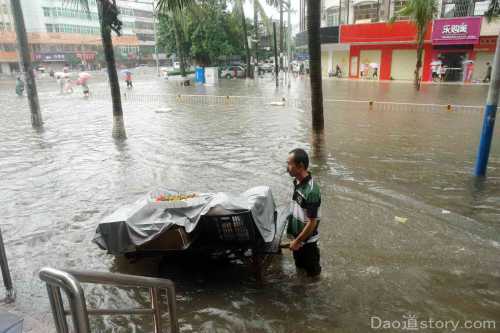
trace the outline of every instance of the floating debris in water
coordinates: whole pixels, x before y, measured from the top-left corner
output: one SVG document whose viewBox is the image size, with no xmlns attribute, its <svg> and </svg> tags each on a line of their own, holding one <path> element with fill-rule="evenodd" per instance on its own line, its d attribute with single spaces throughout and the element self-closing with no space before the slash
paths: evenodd
<svg viewBox="0 0 500 333">
<path fill-rule="evenodd" d="M 173 109 L 171 108 L 163 108 L 155 110 L 155 113 L 167 113 Z"/>
<path fill-rule="evenodd" d="M 268 105 L 277 106 L 284 106 L 285 104 L 285 102 L 272 102 Z"/>
<path fill-rule="evenodd" d="M 402 223 L 403 223 L 403 224 L 407 222 L 408 219 L 404 217 L 395 216 L 394 220 L 397 222 Z"/>
</svg>

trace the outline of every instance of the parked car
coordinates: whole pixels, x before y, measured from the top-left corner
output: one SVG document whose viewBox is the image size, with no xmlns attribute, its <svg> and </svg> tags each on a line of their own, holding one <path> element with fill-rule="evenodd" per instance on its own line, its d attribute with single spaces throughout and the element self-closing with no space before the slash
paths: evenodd
<svg viewBox="0 0 500 333">
<path fill-rule="evenodd" d="M 221 77 L 229 79 L 231 79 L 235 77 L 240 78 L 244 78 L 245 76 L 245 68 L 242 66 L 236 65 L 232 65 L 234 66 L 228 66 L 221 71 Z"/>
<path fill-rule="evenodd" d="M 259 66 L 259 70 L 262 72 L 273 72 L 275 68 L 274 67 L 274 63 L 270 62 L 264 62 L 266 63 L 261 63 Z"/>
</svg>

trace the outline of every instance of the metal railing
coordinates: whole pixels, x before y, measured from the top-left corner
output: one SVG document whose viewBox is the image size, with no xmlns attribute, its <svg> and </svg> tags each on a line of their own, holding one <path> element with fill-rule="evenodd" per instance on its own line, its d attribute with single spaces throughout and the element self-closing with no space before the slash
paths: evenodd
<svg viewBox="0 0 500 333">
<path fill-rule="evenodd" d="M 15 293 L 9 268 L 5 250 L 2 233 L 0 229 L 0 266 L 2 274 L 4 285 L 6 289 L 6 301 L 11 302 L 15 300 Z"/>
<path fill-rule="evenodd" d="M 176 105 L 187 105 L 194 106 L 198 105 L 219 106 L 237 106 L 253 108 L 257 105 L 261 107 L 274 106 L 288 108 L 292 108 L 309 111 L 311 103 L 309 98 L 305 97 L 301 98 L 293 98 L 286 96 L 246 96 L 224 95 L 152 94 L 138 94 L 130 92 L 122 97 L 123 104 L 147 106 L 159 106 L 158 112 L 162 114 L 161 108 Z M 333 104 L 345 107 L 350 107 L 354 106 L 363 109 L 386 111 L 399 111 L 404 112 L 419 111 L 427 111 L 436 112 L 445 111 L 468 112 L 482 112 L 484 107 L 480 105 L 433 104 L 427 103 L 397 102 L 370 100 L 342 99 L 336 99 L 324 98 L 324 105 Z M 110 95 L 106 92 L 100 92 L 91 95 L 90 100 L 110 100 Z M 60 96 L 60 98 L 73 99 L 82 97 L 68 96 Z M 46 98 L 52 102 L 53 98 Z"/>
<path fill-rule="evenodd" d="M 179 332 L 175 300 L 175 289 L 174 284 L 171 280 L 130 275 L 100 272 L 91 272 L 67 270 L 59 270 L 47 267 L 40 270 L 39 276 L 46 284 L 57 333 L 69 333 L 68 324 L 66 317 L 71 315 L 74 328 L 71 332 L 80 333 L 90 333 L 89 315 L 152 315 L 154 323 L 154 333 L 162 333 L 160 301 L 160 289 L 166 289 L 167 295 L 170 324 L 170 332 L 175 333 Z M 151 308 L 116 309 L 87 309 L 85 297 L 81 283 L 86 283 L 143 288 L 148 288 L 151 299 Z M 61 293 L 61 289 L 65 292 L 69 301 L 70 310 L 65 310 Z"/>
</svg>

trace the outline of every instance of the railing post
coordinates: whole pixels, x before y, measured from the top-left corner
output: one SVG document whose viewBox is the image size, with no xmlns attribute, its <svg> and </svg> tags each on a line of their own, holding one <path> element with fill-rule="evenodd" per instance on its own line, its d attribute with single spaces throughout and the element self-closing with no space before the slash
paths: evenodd
<svg viewBox="0 0 500 333">
<path fill-rule="evenodd" d="M 173 284 L 172 287 L 168 289 L 167 290 L 167 297 L 169 313 L 170 322 L 171 322 L 172 333 L 178 333 L 179 331 L 179 327 L 177 318 L 176 305 L 175 307 L 176 297 L 175 287 Z"/>
<path fill-rule="evenodd" d="M 40 278 L 53 288 L 58 287 L 63 289 L 66 293 L 69 300 L 73 324 L 75 333 L 90 333 L 90 328 L 85 298 L 82 287 L 76 278 L 72 275 L 66 272 L 50 268 L 42 268 L 39 274 Z M 53 311 L 55 318 L 59 317 L 62 310 L 62 299 L 59 292 L 59 295 L 51 293 L 49 288 L 49 297 L 53 297 L 54 304 Z M 56 323 L 60 323 L 60 320 L 66 320 L 64 319 L 56 319 Z M 60 324 L 63 329 L 65 324 Z"/>
<path fill-rule="evenodd" d="M 6 289 L 6 299 L 9 301 L 14 301 L 15 299 L 15 290 L 14 290 L 7 259 L 3 240 L 3 237 L 0 228 L 0 266 L 1 268 L 4 285 Z"/>
<path fill-rule="evenodd" d="M 151 306 L 153 311 L 154 327 L 154 332 L 157 333 L 161 333 L 161 313 L 159 305 L 159 292 L 158 288 L 150 288 Z"/>
<path fill-rule="evenodd" d="M 56 328 L 57 333 L 69 333 L 65 312 L 64 314 L 64 306 L 62 298 L 59 287 L 51 285 L 47 283 L 47 289 L 50 303 Z"/>
</svg>

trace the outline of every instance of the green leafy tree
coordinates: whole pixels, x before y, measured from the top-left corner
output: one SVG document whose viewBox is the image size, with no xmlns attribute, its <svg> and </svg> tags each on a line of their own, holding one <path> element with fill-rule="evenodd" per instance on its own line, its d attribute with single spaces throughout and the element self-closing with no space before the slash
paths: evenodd
<svg viewBox="0 0 500 333">
<path fill-rule="evenodd" d="M 77 66 L 81 64 L 82 64 L 82 60 L 75 55 L 73 54 L 67 54 L 66 58 L 66 62 L 70 64 L 72 68 L 73 67 Z"/>
<path fill-rule="evenodd" d="M 241 24 L 241 17 L 234 11 L 229 13 L 226 9 L 226 6 L 218 1 L 206 1 L 194 7 L 192 7 L 185 11 L 181 27 L 181 38 L 176 38 L 176 21 L 169 15 L 160 17 L 159 36 L 159 46 L 164 49 L 166 53 L 170 55 L 174 54 L 179 55 L 179 51 L 187 58 L 192 58 L 197 63 L 201 65 L 209 65 L 217 63 L 221 59 L 225 59 L 231 56 L 238 55 L 245 55 L 245 50 L 243 45 L 244 33 Z M 176 41 L 182 39 L 180 43 Z"/>
<path fill-rule="evenodd" d="M 185 66 L 186 64 L 186 56 L 184 43 L 185 43 L 184 35 L 185 31 L 186 16 L 188 15 L 189 11 L 194 9 L 196 4 L 195 0 L 158 0 L 157 7 L 157 11 L 159 16 L 167 17 L 172 24 L 177 53 L 175 54 L 179 57 L 181 76 L 186 77 L 186 72 Z"/>
</svg>

